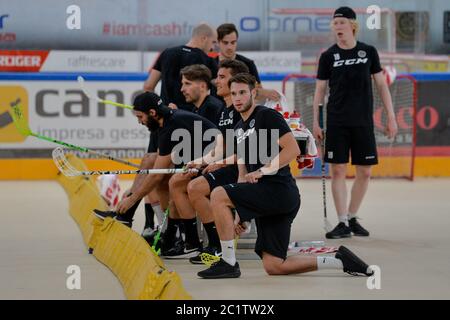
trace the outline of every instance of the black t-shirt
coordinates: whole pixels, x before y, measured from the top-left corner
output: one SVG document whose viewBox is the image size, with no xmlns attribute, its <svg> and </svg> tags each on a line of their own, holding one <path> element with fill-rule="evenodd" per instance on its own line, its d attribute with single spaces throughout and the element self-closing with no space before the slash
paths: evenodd
<svg viewBox="0 0 450 320">
<path fill-rule="evenodd" d="M 178 106 L 186 105 L 185 97 L 181 92 L 181 79 L 180 70 L 185 67 L 195 64 L 202 64 L 208 67 L 211 71 L 213 79 L 217 76 L 217 66 L 214 60 L 204 53 L 201 49 L 184 46 L 179 46 L 177 47 L 169 48 L 163 51 L 158 58 L 153 68 L 161 72 L 161 98 L 165 104 L 174 103 Z"/>
<path fill-rule="evenodd" d="M 233 148 L 235 135 L 234 134 L 234 129 L 237 124 L 242 118 L 240 114 L 234 107 L 234 104 L 227 107 L 225 106 L 222 111 L 218 125 L 218 127 L 222 134 L 224 141 L 224 150 L 226 154 L 224 158 L 227 158 L 235 153 Z"/>
<path fill-rule="evenodd" d="M 258 83 L 262 83 L 261 82 L 257 68 L 253 60 L 250 59 L 238 54 L 237 53 L 235 59 L 240 61 L 247 65 L 250 74 L 253 75 Z M 216 96 L 218 99 L 223 100 L 223 98 L 217 95 L 217 90 L 215 86 L 214 85 L 211 89 L 211 95 Z M 218 56 L 214 59 L 218 66 L 220 62 Z"/>
<path fill-rule="evenodd" d="M 354 49 L 340 49 L 336 43 L 321 55 L 318 68 L 317 79 L 324 80 L 329 80 L 330 93 L 327 108 L 327 125 L 340 126 L 373 126 L 373 99 L 371 75 L 382 71 L 379 58 L 377 51 L 374 47 L 358 41 Z"/>
<path fill-rule="evenodd" d="M 191 104 L 191 111 L 211 121 L 214 125 L 218 126 L 221 115 L 224 107 L 225 107 L 223 102 L 215 97 L 208 95 L 203 102 L 199 108 L 196 107 Z"/>
<path fill-rule="evenodd" d="M 163 127 L 160 128 L 158 132 L 158 147 L 160 156 L 166 156 L 170 154 L 174 151 L 177 154 L 179 145 L 181 143 L 189 142 L 191 148 L 190 155 L 186 155 L 182 152 L 178 154 L 184 158 L 185 155 L 187 158 L 180 162 L 178 157 L 173 160 L 175 164 L 181 164 L 201 157 L 206 148 L 214 141 L 214 138 L 208 139 L 204 134 L 206 130 L 212 129 L 216 129 L 216 133 L 221 133 L 214 124 L 208 120 L 194 113 L 182 110 L 172 110 L 170 116 L 164 118 Z M 174 136 L 173 134 L 177 129 L 179 130 Z M 178 145 L 177 150 L 173 149 Z M 188 141 L 183 140 L 188 139 Z"/>
<path fill-rule="evenodd" d="M 238 122 L 235 128 L 235 146 L 238 159 L 243 159 L 249 173 L 257 170 L 265 165 L 272 159 L 279 154 L 281 149 L 278 144 L 278 140 L 287 133 L 291 133 L 291 130 L 280 113 L 272 109 L 262 106 L 257 106 L 246 122 L 242 119 Z M 266 176 L 292 177 L 289 166 L 288 165 L 278 170 L 276 174 Z M 259 150 L 263 148 L 267 150 Z"/>
<path fill-rule="evenodd" d="M 225 107 L 223 108 L 220 117 L 218 127 L 224 137 L 225 137 L 226 131 L 228 129 L 233 129 L 242 118 L 240 114 L 234 107 L 234 105 L 229 105 L 231 106 Z"/>
<path fill-rule="evenodd" d="M 261 82 L 257 68 L 253 60 L 239 54 L 236 54 L 236 55 L 235 59 L 240 61 L 247 65 L 247 66 L 249 69 L 249 73 L 255 77 L 257 82 L 259 83 Z M 219 57 L 216 57 L 215 60 L 218 66 L 219 62 Z"/>
</svg>

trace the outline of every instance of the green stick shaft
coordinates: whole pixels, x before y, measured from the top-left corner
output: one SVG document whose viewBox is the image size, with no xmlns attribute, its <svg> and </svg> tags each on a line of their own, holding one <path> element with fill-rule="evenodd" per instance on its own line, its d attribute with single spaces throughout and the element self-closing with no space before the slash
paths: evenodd
<svg viewBox="0 0 450 320">
<path fill-rule="evenodd" d="M 100 99 L 98 100 L 102 103 L 111 105 L 124 108 L 127 109 L 133 110 L 133 107 L 129 105 L 123 104 L 108 100 L 104 100 Z"/>
<path fill-rule="evenodd" d="M 31 135 L 37 138 L 51 142 L 76 150 L 89 153 L 95 155 L 114 161 L 127 165 L 138 168 L 139 167 L 138 165 L 128 161 L 114 157 L 92 150 L 82 147 L 74 145 L 64 142 L 32 132 L 31 131 Z"/>
<path fill-rule="evenodd" d="M 61 145 L 62 145 L 69 148 L 84 152 L 88 152 L 91 151 L 86 148 L 81 147 L 67 143 L 61 141 L 45 136 L 31 132 L 31 135 L 37 138 L 44 140 Z"/>
<path fill-rule="evenodd" d="M 162 230 L 169 215 L 169 209 L 168 207 L 165 211 L 165 214 L 164 219 L 161 226 L 156 235 L 154 239 L 153 245 L 152 246 L 153 250 L 159 254 L 160 250 L 156 251 L 156 246 L 158 242 L 160 239 L 161 234 L 161 230 Z"/>
</svg>

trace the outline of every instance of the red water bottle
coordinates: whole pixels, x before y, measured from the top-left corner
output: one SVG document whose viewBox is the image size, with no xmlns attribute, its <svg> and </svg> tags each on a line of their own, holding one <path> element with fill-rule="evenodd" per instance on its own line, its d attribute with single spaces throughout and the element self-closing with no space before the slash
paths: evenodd
<svg viewBox="0 0 450 320">
<path fill-rule="evenodd" d="M 279 113 L 283 115 L 283 110 L 280 104 L 278 102 L 274 108 L 274 110 L 278 111 Z"/>
<path fill-rule="evenodd" d="M 291 129 L 300 129 L 301 127 L 301 117 L 299 113 L 295 110 L 289 115 L 289 122 L 288 122 Z"/>
</svg>

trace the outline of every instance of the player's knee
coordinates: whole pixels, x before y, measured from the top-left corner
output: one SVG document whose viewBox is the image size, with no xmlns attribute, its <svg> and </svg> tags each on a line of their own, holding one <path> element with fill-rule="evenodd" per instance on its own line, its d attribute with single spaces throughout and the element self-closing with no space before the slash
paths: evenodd
<svg viewBox="0 0 450 320">
<path fill-rule="evenodd" d="M 170 179 L 168 183 L 169 187 L 170 194 L 171 193 L 175 192 L 179 189 L 180 183 L 180 179 L 179 174 L 174 174 Z"/>
<path fill-rule="evenodd" d="M 197 198 L 200 193 L 201 187 L 201 182 L 196 179 L 195 179 L 188 183 L 187 191 L 190 199 L 191 198 Z"/>
<path fill-rule="evenodd" d="M 347 165 L 345 164 L 335 164 L 331 166 L 331 169 L 333 178 L 339 179 L 340 178 L 342 179 L 346 177 L 347 169 Z"/>
<path fill-rule="evenodd" d="M 264 259 L 263 262 L 264 269 L 267 274 L 270 275 L 281 275 L 285 274 L 285 273 L 282 268 L 280 263 L 273 261 L 275 260 L 269 259 Z"/>
<path fill-rule="evenodd" d="M 197 199 L 198 195 L 198 189 L 197 185 L 198 183 L 194 180 L 190 182 L 189 182 L 187 186 L 187 190 L 188 196 L 190 200 L 194 200 Z"/>
<path fill-rule="evenodd" d="M 227 202 L 228 198 L 227 194 L 224 188 L 222 187 L 216 187 L 211 193 L 211 200 L 212 206 L 219 204 L 222 204 Z"/>
<path fill-rule="evenodd" d="M 202 187 L 201 182 L 196 179 L 195 179 L 188 183 L 187 190 L 188 195 L 190 200 L 192 201 L 196 200 L 200 197 L 202 196 L 202 191 L 201 193 Z"/>
<path fill-rule="evenodd" d="M 369 166 L 362 166 L 364 167 L 359 167 L 356 172 L 356 174 L 357 178 L 366 180 L 370 179 L 371 175 L 371 167 Z"/>
<path fill-rule="evenodd" d="M 205 185 L 204 179 L 200 179 L 203 177 L 199 177 L 189 182 L 187 186 L 187 191 L 188 195 L 191 200 L 194 200 L 202 196 L 207 196 L 203 193 L 205 193 L 205 188 L 204 183 Z"/>
</svg>

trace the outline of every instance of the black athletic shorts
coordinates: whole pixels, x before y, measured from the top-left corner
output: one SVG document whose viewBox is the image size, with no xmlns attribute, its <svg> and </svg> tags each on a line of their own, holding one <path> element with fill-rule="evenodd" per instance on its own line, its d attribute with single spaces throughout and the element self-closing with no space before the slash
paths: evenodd
<svg viewBox="0 0 450 320">
<path fill-rule="evenodd" d="M 376 165 L 378 162 L 377 151 L 374 131 L 373 127 L 355 127 L 329 126 L 326 131 L 325 144 L 325 162 L 332 163 L 341 164 L 349 162 L 349 155 L 351 152 L 351 163 L 354 165 Z"/>
<path fill-rule="evenodd" d="M 254 184 L 246 183 L 234 183 L 223 186 L 234 206 L 242 221 L 249 221 L 254 218 L 256 223 L 257 231 L 257 238 L 255 246 L 255 251 L 262 259 L 262 253 L 265 252 L 282 259 L 286 259 L 289 242 L 292 223 L 297 214 L 300 207 L 300 195 L 295 181 L 291 176 L 287 177 L 273 176 L 264 176 L 259 182 Z"/>
<path fill-rule="evenodd" d="M 149 145 L 147 151 L 147 153 L 156 153 L 158 149 L 158 131 L 155 131 L 150 133 L 150 138 Z"/>
<path fill-rule="evenodd" d="M 236 183 L 238 179 L 239 174 L 237 165 L 229 165 L 212 172 L 202 175 L 207 181 L 209 185 L 211 193 L 216 187 L 229 184 Z"/>
</svg>

